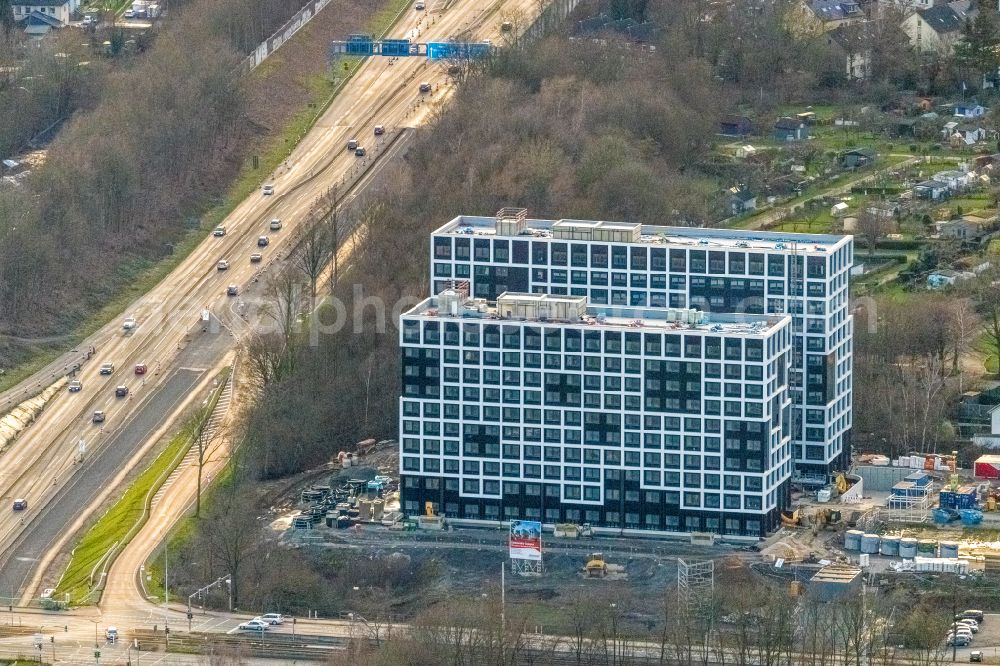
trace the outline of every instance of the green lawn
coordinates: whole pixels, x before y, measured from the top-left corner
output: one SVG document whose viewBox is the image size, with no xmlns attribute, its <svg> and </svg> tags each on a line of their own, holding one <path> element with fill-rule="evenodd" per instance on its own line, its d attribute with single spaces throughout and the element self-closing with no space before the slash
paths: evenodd
<svg viewBox="0 0 1000 666">
<path fill-rule="evenodd" d="M 149 505 L 153 497 L 190 448 L 193 442 L 188 432 L 183 431 L 174 436 L 166 447 L 126 490 L 119 500 L 83 535 L 72 552 L 72 556 L 65 572 L 57 585 L 54 598 L 61 599 L 68 594 L 70 605 L 96 603 L 97 597 L 92 592 L 91 580 L 99 582 L 101 570 L 110 569 L 110 564 L 146 521 Z M 226 373 L 220 379 L 220 384 L 206 409 L 213 410 L 225 385 Z"/>
<path fill-rule="evenodd" d="M 1000 361 L 998 357 L 997 349 L 991 343 L 986 335 L 982 335 L 973 345 L 975 349 L 985 355 L 985 359 L 984 364 L 986 372 L 993 374 L 1000 373 Z"/>
</svg>

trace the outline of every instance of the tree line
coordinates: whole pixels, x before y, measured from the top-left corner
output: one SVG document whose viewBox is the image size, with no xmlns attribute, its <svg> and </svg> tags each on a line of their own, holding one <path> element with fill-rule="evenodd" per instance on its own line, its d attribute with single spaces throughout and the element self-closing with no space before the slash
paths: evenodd
<svg viewBox="0 0 1000 666">
<path fill-rule="evenodd" d="M 47 149 L 45 162 L 17 187 L 0 188 L 0 331 L 29 338 L 65 332 L 155 261 L 163 257 L 205 209 L 229 186 L 247 152 L 262 132 L 247 121 L 247 82 L 236 69 L 241 58 L 300 8 L 301 0 L 221 0 L 187 0 L 171 4 L 171 15 L 141 53 L 112 58 L 103 50 L 80 45 L 80 33 L 67 31 L 33 49 L 7 43 L 7 57 L 20 68 L 0 86 L 0 146 L 13 151 L 55 120 L 66 120 Z M 88 35 L 97 44 L 117 29 Z M 10 359 L 0 358 L 0 366 L 9 366 Z"/>
</svg>

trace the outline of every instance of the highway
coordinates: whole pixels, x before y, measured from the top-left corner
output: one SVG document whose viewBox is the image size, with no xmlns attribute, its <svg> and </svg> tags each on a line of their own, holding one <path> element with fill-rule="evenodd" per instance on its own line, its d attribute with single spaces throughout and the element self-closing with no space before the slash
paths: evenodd
<svg viewBox="0 0 1000 666">
<path fill-rule="evenodd" d="M 285 163 L 264 182 L 274 186 L 274 196 L 256 193 L 239 204 L 223 223 L 227 232 L 223 237 L 207 237 L 167 278 L 129 307 L 125 314 L 137 318 L 137 328 L 123 332 L 121 320 L 112 321 L 49 367 L 0 396 L 0 406 L 50 382 L 51 374 L 82 360 L 82 392 L 55 396 L 42 414 L 0 458 L 0 500 L 10 507 L 14 498 L 27 498 L 30 507 L 23 513 L 0 507 L 0 594 L 24 601 L 34 595 L 35 566 L 57 540 L 83 519 L 136 453 L 152 443 L 148 435 L 164 424 L 170 408 L 236 344 L 227 328 L 202 334 L 198 317 L 208 307 L 224 321 L 233 321 L 226 285 L 257 286 L 291 250 L 313 203 L 333 186 L 344 187 L 371 167 L 405 129 L 421 125 L 448 96 L 448 80 L 444 67 L 419 58 L 399 59 L 373 58 L 366 60 Z M 438 12 L 408 12 L 389 35 L 424 40 L 445 40 L 452 36 L 499 41 L 500 18 L 517 11 L 528 17 L 538 9 L 536 0 L 501 0 L 487 5 L 473 0 L 457 0 L 451 3 L 427 3 Z M 345 150 L 349 138 L 358 138 L 370 152 L 362 159 Z M 108 420 L 101 427 L 90 422 L 94 410 L 105 410 Z M 433 95 L 420 94 L 416 86 L 425 80 L 437 87 Z M 99 375 L 98 366 L 105 361 L 116 364 L 112 376 Z M 126 383 L 132 395 L 116 399 L 114 387 Z M 141 378 L 132 373 L 136 363 L 146 363 L 150 371 Z M 80 440 L 87 446 L 84 464 L 75 463 Z M 257 236 L 270 235 L 270 246 L 257 250 Z M 281 231 L 267 231 L 269 219 L 282 219 Z M 388 127 L 384 137 L 373 136 L 375 123 Z M 249 255 L 261 250 L 263 263 L 250 264 Z M 232 264 L 226 272 L 215 269 L 221 258 Z M 80 355 L 93 345 L 97 353 L 88 361 Z M 191 372 L 178 372 L 183 367 L 196 368 Z"/>
</svg>

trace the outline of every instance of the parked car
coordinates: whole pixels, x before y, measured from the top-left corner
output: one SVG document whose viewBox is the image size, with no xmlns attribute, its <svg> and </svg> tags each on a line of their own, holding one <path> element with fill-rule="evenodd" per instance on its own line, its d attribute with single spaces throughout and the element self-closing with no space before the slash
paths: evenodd
<svg viewBox="0 0 1000 666">
<path fill-rule="evenodd" d="M 269 226 L 270 231 L 279 231 L 282 227 L 282 223 L 280 219 L 275 218 L 270 221 Z"/>
<path fill-rule="evenodd" d="M 68 391 L 72 393 L 81 391 L 83 387 L 81 380 L 71 380 L 68 385 Z"/>
<path fill-rule="evenodd" d="M 229 266 L 229 262 L 228 261 L 223 259 L 224 260 L 220 260 L 217 264 L 217 270 L 222 271 L 228 270 Z"/>
<path fill-rule="evenodd" d="M 430 92 L 432 88 L 430 82 L 421 82 L 419 85 L 419 92 L 424 93 Z"/>
<path fill-rule="evenodd" d="M 262 260 L 262 254 L 258 253 L 252 253 L 250 256 L 250 262 L 253 263 L 260 263 Z"/>
<path fill-rule="evenodd" d="M 956 620 L 954 624 L 957 626 L 964 626 L 969 628 L 973 633 L 977 633 L 979 628 L 979 623 L 972 619 L 962 619 L 960 620 Z"/>
<path fill-rule="evenodd" d="M 98 410 L 93 413 L 92 422 L 96 424 L 104 422 L 106 417 L 104 410 Z"/>
<path fill-rule="evenodd" d="M 366 150 L 364 147 L 360 146 L 356 148 L 355 152 L 355 156 L 360 157 L 364 157 L 366 154 Z"/>
<path fill-rule="evenodd" d="M 984 618 L 984 614 L 982 610 L 974 609 L 968 609 L 956 615 L 955 619 L 961 620 L 962 619 L 971 619 L 975 620 L 979 623 L 983 622 Z"/>
<path fill-rule="evenodd" d="M 257 243 L 258 247 L 264 248 L 269 245 L 269 236 L 263 235 L 258 238 Z"/>
<path fill-rule="evenodd" d="M 271 625 L 279 625 L 283 624 L 283 615 L 276 613 L 266 613 L 254 619 L 259 619 L 264 621 Z"/>
<path fill-rule="evenodd" d="M 135 365 L 134 370 L 134 375 L 142 375 L 146 374 L 148 368 L 145 362 L 142 362 Z"/>
<path fill-rule="evenodd" d="M 269 184 L 268 185 L 264 185 L 262 188 L 262 194 L 266 196 L 271 195 L 273 195 L 274 191 L 274 186 Z"/>
<path fill-rule="evenodd" d="M 374 128 L 374 135 L 376 136 L 380 136 L 384 134 L 385 133 L 385 129 L 383 125 L 376 125 Z"/>
<path fill-rule="evenodd" d="M 135 11 L 130 8 L 131 9 L 126 9 L 123 15 L 123 18 L 127 19 L 131 19 L 135 17 Z"/>
<path fill-rule="evenodd" d="M 964 647 L 968 646 L 971 642 L 971 637 L 968 637 L 960 635 L 956 637 L 949 636 L 946 640 L 946 645 L 949 647 Z"/>
<path fill-rule="evenodd" d="M 981 663 L 983 660 L 983 655 L 982 651 L 971 651 L 969 655 L 969 662 L 976 663 Z"/>
<path fill-rule="evenodd" d="M 226 235 L 226 230 L 225 226 L 220 225 L 215 228 L 213 232 L 213 236 L 218 237 L 222 237 Z"/>
<path fill-rule="evenodd" d="M 115 397 L 122 398 L 127 396 L 129 392 L 128 386 L 124 385 L 118 385 L 115 390 Z"/>
<path fill-rule="evenodd" d="M 16 511 L 26 510 L 28 506 L 27 499 L 19 498 L 14 500 L 13 505 L 13 510 Z"/>
<path fill-rule="evenodd" d="M 114 371 L 114 367 L 115 367 L 113 363 L 108 362 L 104 363 L 100 366 L 99 375 L 111 375 Z"/>
<path fill-rule="evenodd" d="M 238 285 L 233 284 L 227 287 L 227 296 L 233 297 L 238 296 Z"/>
</svg>

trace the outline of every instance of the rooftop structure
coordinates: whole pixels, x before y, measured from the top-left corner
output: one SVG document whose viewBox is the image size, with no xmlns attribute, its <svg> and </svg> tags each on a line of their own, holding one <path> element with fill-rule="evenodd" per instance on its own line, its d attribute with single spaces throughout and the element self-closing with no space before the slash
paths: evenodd
<svg viewBox="0 0 1000 666">
<path fill-rule="evenodd" d="M 434 235 L 483 236 L 541 238 L 651 244 L 672 247 L 765 249 L 794 250 L 801 254 L 826 254 L 850 242 L 850 237 L 824 234 L 777 234 L 748 230 L 644 225 L 633 223 L 563 219 L 552 220 L 504 217 L 458 216 L 433 232 Z M 507 211 L 524 209 L 502 209 Z"/>
<path fill-rule="evenodd" d="M 585 297 L 579 296 L 506 292 L 498 297 L 494 304 L 484 299 L 472 299 L 455 290 L 447 290 L 435 297 L 426 299 L 407 313 L 407 317 L 443 317 L 572 323 L 602 328 L 635 330 L 660 329 L 681 332 L 698 331 L 731 334 L 761 335 L 786 324 L 791 318 L 787 315 L 756 315 L 732 313 L 708 313 L 694 309 L 660 308 L 623 308 L 588 305 Z"/>
</svg>

